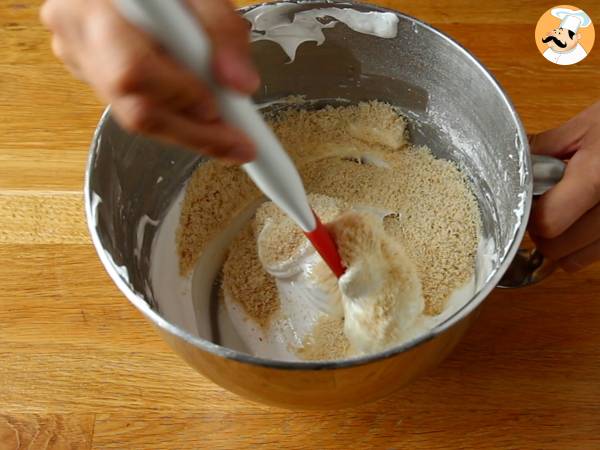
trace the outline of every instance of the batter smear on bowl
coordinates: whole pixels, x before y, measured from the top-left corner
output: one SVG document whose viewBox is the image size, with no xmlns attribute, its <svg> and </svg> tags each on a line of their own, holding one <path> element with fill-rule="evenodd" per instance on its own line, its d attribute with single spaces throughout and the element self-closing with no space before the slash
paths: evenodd
<svg viewBox="0 0 600 450">
<path fill-rule="evenodd" d="M 338 281 L 314 251 L 298 227 L 271 202 L 264 202 L 231 243 L 223 269 L 222 297 L 231 322 L 250 352 L 258 356 L 286 360 L 328 360 L 373 353 L 412 339 L 431 329 L 457 299 L 464 304 L 474 293 L 475 265 L 480 232 L 480 215 L 476 201 L 463 174 L 452 162 L 435 158 L 429 149 L 412 145 L 408 139 L 405 119 L 390 105 L 374 101 L 348 106 L 311 110 L 290 108 L 270 118 L 270 124 L 300 171 L 313 208 L 330 229 L 335 238 L 347 271 Z M 250 206 L 261 199 L 261 195 L 241 169 L 211 161 L 202 165 L 189 181 L 182 209 L 177 239 L 181 276 L 187 276 L 208 243 Z"/>
</svg>

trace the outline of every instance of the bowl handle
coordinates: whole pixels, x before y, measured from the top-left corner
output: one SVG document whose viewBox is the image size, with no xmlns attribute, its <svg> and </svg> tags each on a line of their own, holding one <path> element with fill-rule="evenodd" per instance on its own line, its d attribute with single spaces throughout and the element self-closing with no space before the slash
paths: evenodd
<svg viewBox="0 0 600 450">
<path fill-rule="evenodd" d="M 500 281 L 497 287 L 506 288 L 516 288 L 528 286 L 537 283 L 553 273 L 557 266 L 556 262 L 546 258 L 535 248 L 520 248 L 507 270 Z M 542 155 L 532 155 L 533 171 L 533 192 L 534 200 L 543 194 L 559 182 L 562 178 L 565 172 L 566 164 L 560 159 Z"/>
</svg>

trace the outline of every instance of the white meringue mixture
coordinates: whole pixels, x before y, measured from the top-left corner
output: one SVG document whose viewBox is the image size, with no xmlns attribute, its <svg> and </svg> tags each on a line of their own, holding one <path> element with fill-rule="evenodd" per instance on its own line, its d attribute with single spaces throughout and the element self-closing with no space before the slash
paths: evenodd
<svg viewBox="0 0 600 450">
<path fill-rule="evenodd" d="M 280 308 L 267 328 L 260 327 L 232 297 L 226 295 L 224 301 L 217 304 L 217 322 L 220 345 L 267 359 L 290 361 L 302 361 L 294 348 L 302 345 L 320 320 L 325 316 L 346 317 L 345 331 L 357 354 L 371 353 L 385 347 L 382 340 L 372 339 L 360 325 L 360 319 L 370 312 L 372 291 L 386 285 L 379 275 L 383 260 L 376 255 L 366 255 L 359 265 L 351 266 L 340 280 L 339 287 L 343 300 L 329 292 L 312 277 L 314 270 L 322 262 L 311 246 L 306 245 L 287 266 L 277 265 L 266 266 L 267 271 L 275 277 L 279 293 Z M 254 214 L 258 205 L 252 205 L 206 247 L 195 268 L 188 276 L 180 276 L 176 244 L 176 237 L 185 191 L 184 187 L 162 222 L 153 247 L 152 286 L 162 314 L 166 319 L 192 334 L 213 341 L 215 331 L 211 325 L 210 306 L 216 288 L 213 284 L 221 269 L 233 238 Z M 402 292 L 394 316 L 388 318 L 395 322 L 398 342 L 406 342 L 424 335 L 449 318 L 470 300 L 491 273 L 494 259 L 493 242 L 480 240 L 474 276 L 447 299 L 444 311 L 435 317 L 421 314 L 423 306 L 418 286 L 414 286 Z M 409 261 L 403 260 L 397 264 L 405 264 L 408 273 L 412 272 Z M 373 277 L 379 278 L 375 284 Z"/>
<path fill-rule="evenodd" d="M 152 249 L 151 279 L 154 298 L 163 317 L 190 333 L 232 349 L 273 360 L 291 361 L 340 359 L 376 353 L 426 335 L 468 303 L 491 275 L 496 256 L 493 241 L 482 238 L 478 206 L 465 178 L 453 163 L 435 158 L 428 148 L 412 146 L 406 132 L 406 122 L 391 106 L 378 102 L 308 111 L 291 108 L 270 124 L 302 174 L 312 207 L 330 229 L 347 270 L 338 281 L 295 225 L 245 179 L 242 170 L 207 161 L 194 173 L 162 221 Z"/>
</svg>

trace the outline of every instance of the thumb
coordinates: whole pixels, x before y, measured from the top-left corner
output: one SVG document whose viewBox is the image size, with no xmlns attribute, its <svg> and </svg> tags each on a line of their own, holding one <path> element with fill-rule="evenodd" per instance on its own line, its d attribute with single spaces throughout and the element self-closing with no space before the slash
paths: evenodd
<svg viewBox="0 0 600 450">
<path fill-rule="evenodd" d="M 202 24 L 211 39 L 213 47 L 213 70 L 216 81 L 225 86 L 246 94 L 251 94 L 258 88 L 260 81 L 259 77 L 250 55 L 249 29 L 247 23 L 235 10 L 229 0 L 188 0 L 189 4 Z"/>
</svg>

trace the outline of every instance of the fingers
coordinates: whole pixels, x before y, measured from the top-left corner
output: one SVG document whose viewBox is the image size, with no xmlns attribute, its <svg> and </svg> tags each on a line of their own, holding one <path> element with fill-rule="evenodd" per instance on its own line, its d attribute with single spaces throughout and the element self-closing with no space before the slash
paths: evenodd
<svg viewBox="0 0 600 450">
<path fill-rule="evenodd" d="M 533 204 L 532 223 L 531 228 L 534 234 L 541 238 L 552 239 L 562 234 L 582 216 L 600 201 L 600 101 L 575 117 L 560 127 L 531 137 L 530 144 L 533 152 L 561 158 L 572 156 L 567 166 L 563 180 Z"/>
<path fill-rule="evenodd" d="M 531 234 L 539 249 L 546 256 L 557 261 L 566 271 L 574 271 L 600 259 L 600 101 L 559 128 L 535 136 L 530 139 L 531 147 L 534 152 L 565 158 L 571 155 L 563 179 L 549 191 L 534 203 L 532 213 Z"/>
<path fill-rule="evenodd" d="M 579 149 L 582 140 L 586 133 L 594 126 L 600 124 L 600 101 L 585 110 L 561 126 L 538 134 L 529 136 L 529 142 L 532 153 L 553 156 L 559 158 L 565 158 L 569 156 Z"/>
<path fill-rule="evenodd" d="M 203 121 L 213 121 L 218 119 L 219 115 L 214 99 L 205 84 L 192 74 L 178 65 L 168 57 L 154 52 L 155 61 L 149 62 L 150 69 L 146 75 L 141 76 L 138 91 L 153 98 L 157 103 L 177 112 L 182 112 Z"/>
<path fill-rule="evenodd" d="M 66 6 L 65 1 L 57 0 L 46 0 L 40 9 L 40 21 L 51 31 L 62 38 L 69 40 L 81 41 L 82 35 L 82 26 L 80 18 L 82 15 L 82 8 L 86 6 L 83 2 L 72 2 Z"/>
<path fill-rule="evenodd" d="M 584 122 L 576 117 L 557 128 L 553 129 L 537 134 L 529 136 L 529 142 L 532 153 L 537 154 L 552 156 L 559 158 L 566 158 L 577 150 L 581 140 L 588 128 Z"/>
<path fill-rule="evenodd" d="M 255 151 L 252 145 L 242 133 L 220 122 L 214 99 L 204 83 L 165 54 L 151 38 L 125 21 L 106 0 L 71 1 L 49 0 L 41 13 L 43 19 L 55 31 L 53 43 L 54 51 L 76 75 L 86 80 L 106 102 L 112 104 L 112 112 L 123 127 L 132 132 L 147 134 L 182 145 L 200 152 L 242 163 L 254 159 Z"/>
<path fill-rule="evenodd" d="M 247 162 L 256 156 L 254 147 L 242 133 L 220 122 L 213 95 L 202 81 L 168 56 L 152 38 L 122 18 L 109 0 L 47 0 L 40 13 L 42 20 L 54 33 L 53 50 L 68 66 L 72 72 L 89 83 L 103 100 L 112 104 L 112 110 L 119 123 L 130 131 L 148 134 L 209 154 L 240 162 Z M 194 2 L 194 10 L 202 20 L 215 43 L 215 65 L 219 77 L 232 87 L 249 93 L 258 86 L 258 78 L 250 60 L 248 31 L 244 21 L 226 0 L 199 0 Z"/>
<path fill-rule="evenodd" d="M 593 243 L 600 238 L 600 203 L 587 213 L 565 232 L 554 239 L 546 239 L 537 237 L 532 235 L 537 246 L 542 254 L 556 261 L 557 261 Z"/>
<path fill-rule="evenodd" d="M 125 22 L 114 9 L 106 7 L 96 13 L 89 21 L 86 28 L 86 36 L 87 44 L 84 51 L 92 52 L 96 56 L 92 58 L 80 58 L 84 63 L 83 70 L 87 79 L 106 101 L 112 102 L 118 97 L 133 94 L 144 94 L 152 98 L 154 103 L 179 111 L 207 103 L 210 95 L 203 83 L 159 51 L 158 46 L 143 33 Z"/>
<path fill-rule="evenodd" d="M 560 266 L 567 272 L 574 272 L 584 268 L 584 267 L 600 260 L 600 240 L 599 240 L 559 261 Z"/>
<path fill-rule="evenodd" d="M 600 140 L 600 129 L 595 132 L 586 133 L 583 148 L 572 157 L 567 166 L 563 179 L 555 186 L 534 203 L 532 213 L 532 230 L 537 236 L 548 239 L 553 239 L 564 232 L 588 211 L 600 202 Z"/>
<path fill-rule="evenodd" d="M 64 61 L 71 70 L 91 84 L 105 101 L 111 102 L 119 96 L 134 93 L 144 93 L 153 98 L 156 103 L 167 106 L 177 111 L 203 111 L 202 119 L 214 120 L 217 116 L 212 96 L 200 80 L 160 51 L 157 45 L 141 31 L 125 22 L 108 1 L 71 2 L 48 0 L 42 9 L 41 14 L 42 19 L 55 33 L 53 40 L 53 48 L 56 55 Z M 80 11 L 85 5 L 90 11 Z"/>
<path fill-rule="evenodd" d="M 260 81 L 259 77 L 250 55 L 249 29 L 246 21 L 236 13 L 231 3 L 227 0 L 188 0 L 190 5 L 212 40 L 214 51 L 213 57 L 214 63 L 214 74 L 219 83 L 244 93 L 251 94 L 258 88 Z"/>
<path fill-rule="evenodd" d="M 127 95 L 119 98 L 113 105 L 113 112 L 119 122 L 126 128 L 200 151 L 201 153 L 238 162 L 245 162 L 254 158 L 255 151 L 253 146 L 241 132 L 221 122 L 202 123 L 162 107 L 157 107 L 149 102 L 147 97 L 135 95 Z"/>
<path fill-rule="evenodd" d="M 67 47 L 63 43 L 63 41 L 56 36 L 53 36 L 51 44 L 52 50 L 55 55 L 63 62 L 71 74 L 80 80 L 84 80 L 83 74 L 76 58 L 69 52 Z"/>
<path fill-rule="evenodd" d="M 77 8 L 73 8 L 66 10 L 58 0 L 46 0 L 40 9 L 40 19 L 45 26 L 54 33 L 52 37 L 51 45 L 52 50 L 56 57 L 63 61 L 71 73 L 78 78 L 82 80 L 82 73 L 75 53 L 74 55 L 72 46 L 68 45 L 67 42 L 80 41 L 80 31 L 79 26 L 68 26 L 67 23 L 72 22 L 73 17 L 77 12 Z"/>
</svg>

